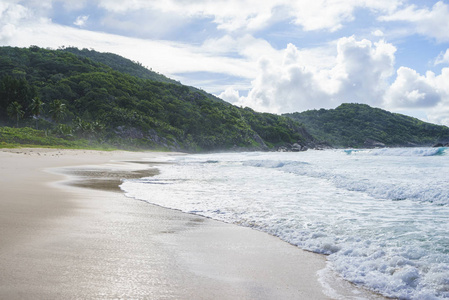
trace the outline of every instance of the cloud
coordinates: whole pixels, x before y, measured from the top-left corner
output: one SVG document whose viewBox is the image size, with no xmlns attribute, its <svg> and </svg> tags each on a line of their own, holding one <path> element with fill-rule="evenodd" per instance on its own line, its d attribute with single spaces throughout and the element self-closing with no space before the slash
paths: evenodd
<svg viewBox="0 0 449 300">
<path fill-rule="evenodd" d="M 230 32 L 241 31 L 252 32 L 261 30 L 279 21 L 290 21 L 307 31 L 320 30 L 336 31 L 342 27 L 344 23 L 354 21 L 354 11 L 358 8 L 368 9 L 377 12 L 389 13 L 395 10 L 401 2 L 397 0 L 331 0 L 304 0 L 300 1 L 292 0 L 265 1 L 253 0 L 197 0 L 193 1 L 185 0 L 150 1 L 138 0 L 130 1 L 108 0 L 99 0 L 99 6 L 111 13 L 120 14 L 129 13 L 135 11 L 156 11 L 160 14 L 174 14 L 178 16 L 186 16 L 190 18 L 211 18 L 219 30 Z"/>
<path fill-rule="evenodd" d="M 247 0 L 195 0 L 197 1 L 181 0 L 151 1 L 137 0 L 124 2 L 115 0 L 100 0 L 98 5 L 110 12 L 120 14 L 136 11 L 156 11 L 160 14 L 182 16 L 190 18 L 212 18 L 217 25 L 218 29 L 222 29 L 228 31 L 238 30 L 243 28 L 251 30 L 257 30 L 266 26 L 272 16 L 272 8 L 278 5 L 269 1 Z"/>
<path fill-rule="evenodd" d="M 237 37 L 234 37 L 230 35 L 225 35 L 219 38 L 212 38 L 205 41 L 201 46 L 202 51 L 211 55 L 217 55 L 217 54 L 230 57 L 241 57 L 253 62 L 256 63 L 261 56 L 269 56 L 271 57 L 279 55 L 279 51 L 275 50 L 266 40 L 254 37 L 248 34 L 244 34 Z"/>
<path fill-rule="evenodd" d="M 435 60 L 434 64 L 435 66 L 441 64 L 449 64 L 449 49 L 447 49 L 445 53 L 441 52 L 437 58 Z"/>
<path fill-rule="evenodd" d="M 449 88 L 447 85 L 449 78 L 449 68 L 443 68 L 440 75 L 436 76 L 435 73 L 428 71 L 424 76 L 417 73 L 416 71 L 406 67 L 401 67 L 398 69 L 396 79 L 390 87 L 386 94 L 386 105 L 391 108 L 396 109 L 410 108 L 423 109 L 439 107 L 443 103 L 449 104 Z M 435 116 L 437 111 L 433 110 L 430 114 L 430 118 L 435 118 L 431 116 Z"/>
<path fill-rule="evenodd" d="M 74 25 L 81 27 L 85 26 L 87 21 L 89 17 L 90 16 L 78 16 L 74 23 Z"/>
<path fill-rule="evenodd" d="M 240 97 L 239 92 L 232 87 L 228 87 L 218 97 L 230 103 L 238 103 L 240 99 Z"/>
<path fill-rule="evenodd" d="M 266 56 L 259 61 L 258 75 L 252 83 L 252 87 L 247 97 L 240 97 L 236 104 L 251 107 L 257 110 L 280 113 L 285 112 L 301 111 L 316 108 L 330 108 L 342 102 L 360 102 L 378 105 L 382 102 L 384 93 L 388 88 L 388 79 L 393 73 L 395 47 L 383 41 L 376 43 L 366 40 L 357 40 L 352 36 L 339 39 L 336 47 L 337 53 L 332 66 L 324 66 L 320 69 L 313 68 L 304 64 L 303 53 L 290 43 L 283 52 L 282 62 Z M 233 95 L 234 99 L 235 94 L 228 90 L 222 96 Z"/>
<path fill-rule="evenodd" d="M 375 43 L 365 39 L 358 41 L 353 36 L 348 38 L 341 38 L 338 43 L 337 65 L 332 71 L 332 75 L 340 84 L 338 95 L 345 101 L 351 101 L 362 102 L 372 104 L 377 104 L 381 103 L 384 92 L 388 86 L 387 79 L 393 74 L 396 48 L 391 44 L 382 41 Z"/>
<path fill-rule="evenodd" d="M 184 43 L 156 40 L 145 40 L 104 33 L 96 32 L 54 24 L 49 19 L 36 18 L 32 13 L 29 17 L 11 18 L 11 22 L 4 22 L 7 18 L 1 18 L 0 37 L 0 42 L 4 45 L 27 47 L 31 45 L 56 48 L 67 45 L 83 48 L 93 48 L 98 51 L 116 53 L 149 67 L 168 76 L 179 73 L 198 72 L 211 72 L 216 73 L 218 69 L 222 73 L 245 78 L 253 78 L 255 74 L 255 69 L 251 62 L 239 57 L 226 57 L 203 50 L 201 46 L 189 45 Z M 2 16 L 11 12 L 2 12 Z"/>
<path fill-rule="evenodd" d="M 16 24 L 19 24 L 30 16 L 30 11 L 25 7 L 21 5 L 17 4 L 13 2 L 0 2 L 0 43 L 4 44 L 5 43 L 13 38 L 15 34 L 18 29 Z"/>
<path fill-rule="evenodd" d="M 444 3 L 443 1 L 438 1 L 431 9 L 425 8 L 419 8 L 415 5 L 410 5 L 403 9 L 388 15 L 380 17 L 379 20 L 384 21 L 400 21 L 409 23 L 413 25 L 413 29 L 408 29 L 408 34 L 416 33 L 436 39 L 439 42 L 449 42 L 449 5 Z"/>
<path fill-rule="evenodd" d="M 390 87 L 385 96 L 385 107 L 392 110 L 406 110 L 410 112 L 416 111 L 425 113 L 427 117 L 427 121 L 438 124 L 449 126 L 449 87 L 446 82 L 449 82 L 449 68 L 443 68 L 438 76 L 434 73 L 429 71 L 424 75 L 421 75 L 414 70 L 404 67 L 398 69 L 396 79 Z"/>
<path fill-rule="evenodd" d="M 266 57 L 260 59 L 258 64 L 259 74 L 252 83 L 252 87 L 247 97 L 240 97 L 237 105 L 253 107 L 252 108 L 259 111 L 277 112 L 294 111 L 307 106 L 307 101 L 320 100 L 324 102 L 328 102 L 329 98 L 319 85 L 318 81 L 314 79 L 314 74 L 300 65 L 296 64 L 296 58 L 298 51 L 294 45 L 290 44 L 284 52 L 284 58 L 281 64 Z"/>
<path fill-rule="evenodd" d="M 372 32 L 372 35 L 379 37 L 383 37 L 384 35 L 384 33 L 380 30 L 376 30 Z"/>
<path fill-rule="evenodd" d="M 376 12 L 385 12 L 383 13 L 394 11 L 400 2 L 398 1 L 388 1 L 384 0 L 380 1 L 361 0 L 335 0 L 331 1 L 325 0 L 318 0 L 296 1 L 288 1 L 289 12 L 294 18 L 294 23 L 303 27 L 303 29 L 307 31 L 320 30 L 324 29 L 325 30 L 335 31 L 341 29 L 345 23 L 348 23 L 354 20 L 354 12 L 358 9 L 367 9 Z"/>
<path fill-rule="evenodd" d="M 432 123 L 438 124 L 442 124 L 448 126 L 449 126 L 449 101 L 445 101 L 444 103 L 440 103 L 435 107 L 430 109 L 427 114 L 428 121 Z"/>
</svg>

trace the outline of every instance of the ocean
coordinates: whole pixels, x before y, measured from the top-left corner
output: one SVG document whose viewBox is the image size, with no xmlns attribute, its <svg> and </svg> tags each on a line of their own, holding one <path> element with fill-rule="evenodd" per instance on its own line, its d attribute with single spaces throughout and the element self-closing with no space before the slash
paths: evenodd
<svg viewBox="0 0 449 300">
<path fill-rule="evenodd" d="M 405 299 L 449 299 L 449 148 L 393 148 L 366 150 L 332 150 L 289 153 L 269 152 L 222 153 L 165 157 L 161 162 L 173 162 L 159 165 L 160 175 L 148 178 L 124 181 L 121 187 L 127 196 L 158 205 L 242 226 L 247 226 L 278 237 L 287 242 L 303 249 L 327 255 L 327 267 L 349 281 L 389 297 Z"/>
</svg>

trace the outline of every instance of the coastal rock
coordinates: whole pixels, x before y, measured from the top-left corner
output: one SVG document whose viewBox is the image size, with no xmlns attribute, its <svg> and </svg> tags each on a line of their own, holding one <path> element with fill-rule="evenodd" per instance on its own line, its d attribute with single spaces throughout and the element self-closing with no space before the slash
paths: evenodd
<svg viewBox="0 0 449 300">
<path fill-rule="evenodd" d="M 435 147 L 449 147 L 449 142 L 445 143 L 438 143 L 432 146 Z"/>
<path fill-rule="evenodd" d="M 333 149 L 333 148 L 329 143 L 325 142 L 317 142 L 313 141 L 306 144 L 309 149 L 320 150 L 329 149 Z"/>
<path fill-rule="evenodd" d="M 267 149 L 268 151 L 268 147 L 260 136 L 259 136 L 256 132 L 253 136 L 254 141 L 258 143 L 260 146 L 260 150 L 266 151 Z"/>
<path fill-rule="evenodd" d="M 383 143 L 378 141 L 376 141 L 372 139 L 366 139 L 364 143 L 364 147 L 367 148 L 384 148 L 387 146 Z"/>
<path fill-rule="evenodd" d="M 293 152 L 297 152 L 301 151 L 302 147 L 302 146 L 297 143 L 296 143 L 292 145 L 291 150 Z"/>
<path fill-rule="evenodd" d="M 307 151 L 309 148 L 306 146 L 299 143 L 295 143 L 293 144 L 286 144 L 282 146 L 279 146 L 277 150 L 279 152 L 296 152 Z"/>
</svg>

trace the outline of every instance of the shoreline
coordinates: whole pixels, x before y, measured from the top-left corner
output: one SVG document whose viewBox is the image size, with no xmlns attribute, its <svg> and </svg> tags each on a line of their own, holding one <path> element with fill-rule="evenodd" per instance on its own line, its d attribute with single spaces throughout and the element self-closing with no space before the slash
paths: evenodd
<svg viewBox="0 0 449 300">
<path fill-rule="evenodd" d="M 0 297 L 12 299 L 20 298 L 49 299 L 63 298 L 210 299 L 322 299 L 339 298 L 342 292 L 349 296 L 370 299 L 386 299 L 354 287 L 343 280 L 343 287 L 337 288 L 333 297 L 329 296 L 335 286 L 324 288 L 316 272 L 325 268 L 326 262 L 324 256 L 302 250 L 263 232 L 169 209 L 128 198 L 118 189 L 114 188 L 119 178 L 148 176 L 158 171 L 151 164 L 151 159 L 171 153 L 104 152 L 89 150 L 23 149 L 2 149 L 0 153 L 0 165 L 4 175 L 1 180 L 3 195 L 0 204 Z"/>
</svg>

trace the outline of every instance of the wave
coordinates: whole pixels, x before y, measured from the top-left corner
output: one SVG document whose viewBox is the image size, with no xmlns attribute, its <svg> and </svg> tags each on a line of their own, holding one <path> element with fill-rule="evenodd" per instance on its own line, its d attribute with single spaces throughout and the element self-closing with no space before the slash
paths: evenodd
<svg viewBox="0 0 449 300">
<path fill-rule="evenodd" d="M 331 168 L 323 167 L 305 162 L 295 161 L 265 160 L 251 160 L 243 162 L 243 166 L 247 166 L 263 168 L 272 168 L 283 172 L 290 173 L 301 176 L 327 180 L 337 187 L 349 191 L 361 192 L 378 199 L 383 199 L 395 201 L 409 200 L 430 203 L 436 205 L 449 205 L 449 186 L 445 179 L 437 174 L 428 174 L 423 179 L 421 174 L 415 173 L 423 170 L 415 170 L 413 176 L 410 170 L 406 167 L 402 169 L 371 166 L 371 170 L 366 166 L 359 166 L 359 169 L 355 171 L 346 170 L 340 170 L 339 167 Z M 422 156 L 426 153 L 430 156 L 430 152 L 421 152 Z M 361 168 L 365 169 L 365 173 L 360 173 Z M 356 150 L 362 152 L 366 150 Z M 408 152 L 417 154 L 418 152 Z"/>
<path fill-rule="evenodd" d="M 126 180 L 121 186 L 127 196 L 170 208 L 252 228 L 266 232 L 301 248 L 319 253 L 328 254 L 329 265 L 344 278 L 354 283 L 368 287 L 389 297 L 403 299 L 438 299 L 449 298 L 449 264 L 447 230 L 447 216 L 449 212 L 449 205 L 438 206 L 434 203 L 449 204 L 449 187 L 445 175 L 449 165 L 446 157 L 427 158 L 401 157 L 356 156 L 365 153 L 369 150 L 357 150 L 354 157 L 345 155 L 341 150 L 331 151 L 296 153 L 242 154 L 206 156 L 191 156 L 177 164 L 164 165 L 159 176 L 137 180 Z"/>
<path fill-rule="evenodd" d="M 343 150 L 343 152 L 349 155 L 362 155 L 383 156 L 410 156 L 414 157 L 433 156 L 444 156 L 448 155 L 449 151 L 449 147 L 436 147 L 434 148 L 386 148 L 367 150 L 359 150 L 353 149 Z"/>
<path fill-rule="evenodd" d="M 297 167 L 305 165 L 309 165 L 309 163 L 305 162 L 298 161 L 294 161 L 268 160 L 248 160 L 250 161 L 245 161 L 241 164 L 244 166 L 260 167 L 267 168 L 272 168 Z"/>
</svg>

